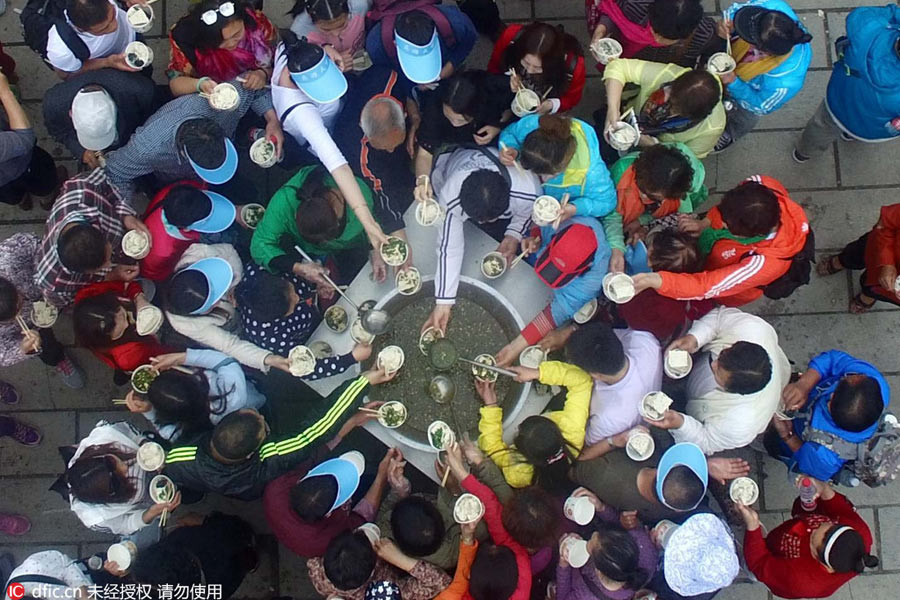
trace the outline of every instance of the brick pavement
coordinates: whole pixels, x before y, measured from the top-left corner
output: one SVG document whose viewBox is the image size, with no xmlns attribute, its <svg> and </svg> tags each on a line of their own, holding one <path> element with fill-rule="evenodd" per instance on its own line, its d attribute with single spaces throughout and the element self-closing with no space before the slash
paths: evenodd
<svg viewBox="0 0 900 600">
<path fill-rule="evenodd" d="M 898 145 L 865 145 L 840 142 L 822 158 L 798 166 L 788 156 L 793 142 L 823 96 L 833 58 L 832 41 L 843 33 L 845 15 L 854 7 L 874 3 L 855 0 L 792 0 L 792 4 L 813 36 L 814 59 L 803 90 L 778 112 L 763 118 L 758 128 L 726 153 L 704 160 L 713 200 L 747 175 L 761 172 L 780 179 L 806 208 L 816 235 L 818 253 L 837 249 L 869 228 L 877 218 L 879 207 L 897 200 L 900 182 Z M 89 387 L 79 391 L 68 390 L 40 361 L 30 361 L 0 373 L 23 392 L 23 401 L 14 408 L 0 407 L 43 428 L 45 440 L 39 448 L 25 450 L 6 439 L 0 440 L 0 511 L 27 513 L 35 524 L 32 532 L 14 542 L 0 537 L 0 551 L 11 550 L 18 559 L 41 549 L 55 548 L 74 556 L 85 556 L 105 547 L 109 537 L 85 530 L 57 495 L 46 490 L 62 467 L 55 448 L 82 439 L 98 419 L 128 417 L 127 412 L 110 410 L 109 400 L 116 392 L 107 369 L 82 351 L 74 351 L 88 371 Z M 882 304 L 865 316 L 846 313 L 847 302 L 858 290 L 858 283 L 847 273 L 824 279 L 817 278 L 785 301 L 758 301 L 748 309 L 764 316 L 777 327 L 785 351 L 802 368 L 815 353 L 837 347 L 880 366 L 893 386 L 900 385 L 900 356 L 891 343 L 900 335 L 900 311 Z M 900 578 L 900 488 L 894 486 L 877 490 L 857 489 L 849 493 L 874 531 L 881 567 L 852 581 L 834 596 L 840 600 L 896 597 Z M 245 504 L 217 498 L 204 501 L 204 507 L 244 514 L 263 535 L 265 554 L 261 568 L 247 580 L 237 595 L 242 598 L 268 598 L 278 594 L 313 599 L 302 561 L 280 548 L 268 534 L 258 503 Z M 0 18 L 0 40 L 19 64 L 22 92 L 28 113 L 36 125 L 40 144 L 74 170 L 74 164 L 63 147 L 48 137 L 40 118 L 40 100 L 45 90 L 56 82 L 55 77 L 23 43 L 15 9 L 24 5 L 24 0 L 10 0 L 8 12 Z M 506 20 L 525 21 L 537 18 L 560 23 L 584 41 L 588 39 L 581 0 L 498 0 Z M 785 518 L 793 495 L 782 465 L 757 455 L 753 464 L 762 485 L 761 511 L 764 524 L 774 526 Z M 162 24 L 168 29 L 186 10 L 188 0 L 162 0 L 154 5 L 159 19 L 148 41 L 159 60 L 155 69 L 157 81 L 162 82 L 167 46 Z M 40 232 L 46 214 L 37 206 L 30 214 L 0 204 L 0 239 L 20 230 Z M 724 600 L 766 600 L 770 595 L 763 586 L 742 581 L 718 595 Z M 574 113 L 588 119 L 603 85 L 591 67 L 584 99 Z M 266 0 L 267 15 L 280 26 L 286 26 L 290 2 Z M 484 66 L 490 46 L 482 39 L 468 64 Z M 718 13 L 727 5 L 723 0 L 703 0 L 708 13 Z M 57 326 L 63 340 L 68 340 L 66 321 Z"/>
</svg>

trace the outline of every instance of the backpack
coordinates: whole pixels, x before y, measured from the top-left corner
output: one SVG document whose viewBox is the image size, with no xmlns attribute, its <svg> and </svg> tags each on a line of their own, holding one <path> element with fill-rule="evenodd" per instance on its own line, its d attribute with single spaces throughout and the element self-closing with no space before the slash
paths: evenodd
<svg viewBox="0 0 900 600">
<path fill-rule="evenodd" d="M 866 441 L 859 443 L 849 442 L 831 433 L 810 427 L 805 428 L 802 436 L 805 441 L 813 442 L 831 450 L 846 462 L 839 473 L 835 476 L 835 480 L 846 481 L 855 478 L 871 487 L 878 487 L 893 481 L 900 472 L 900 426 L 896 417 L 890 413 L 884 413 L 874 434 Z"/>
<path fill-rule="evenodd" d="M 66 0 L 28 0 L 21 12 L 20 17 L 25 43 L 43 58 L 46 64 L 52 68 L 47 59 L 47 47 L 49 30 L 55 25 L 59 36 L 76 58 L 82 62 L 90 58 L 90 50 L 83 40 L 79 37 L 77 32 L 68 22 L 65 17 Z"/>
<path fill-rule="evenodd" d="M 798 288 L 810 282 L 811 266 L 815 261 L 815 243 L 813 230 L 810 226 L 804 245 L 800 251 L 789 259 L 789 268 L 784 274 L 766 285 L 758 286 L 766 297 L 777 300 L 788 297 Z M 754 253 L 749 252 L 743 255 L 740 260 Z"/>
<path fill-rule="evenodd" d="M 416 11 L 422 12 L 431 18 L 434 22 L 440 37 L 448 47 L 456 46 L 455 36 L 448 18 L 435 6 L 441 3 L 441 0 L 373 0 L 371 9 L 367 14 L 367 19 L 372 23 L 381 22 L 381 41 L 387 55 L 393 60 L 397 58 L 397 54 L 394 39 L 394 27 L 397 17 L 407 12 Z"/>
</svg>

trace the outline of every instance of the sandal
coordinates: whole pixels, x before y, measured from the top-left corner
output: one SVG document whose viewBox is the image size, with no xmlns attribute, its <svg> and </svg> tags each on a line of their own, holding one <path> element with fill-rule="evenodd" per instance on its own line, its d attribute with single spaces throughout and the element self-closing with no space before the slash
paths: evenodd
<svg viewBox="0 0 900 600">
<path fill-rule="evenodd" d="M 845 268 L 840 262 L 839 255 L 832 255 L 821 258 L 816 266 L 817 273 L 821 276 L 827 276 L 835 274 L 845 269 Z"/>
<path fill-rule="evenodd" d="M 873 299 L 868 303 L 862 299 L 862 294 L 858 294 L 850 301 L 849 308 L 849 312 L 853 314 L 862 314 L 868 312 L 875 304 L 877 300 Z"/>
</svg>

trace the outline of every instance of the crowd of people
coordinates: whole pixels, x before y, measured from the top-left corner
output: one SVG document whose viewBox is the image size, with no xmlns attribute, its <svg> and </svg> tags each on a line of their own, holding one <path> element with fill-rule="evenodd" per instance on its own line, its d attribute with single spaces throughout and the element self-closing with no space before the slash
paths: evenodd
<svg viewBox="0 0 900 600">
<path fill-rule="evenodd" d="M 167 66 L 141 43 L 154 7 L 129 0 L 29 0 L 21 13 L 26 42 L 61 80 L 43 96 L 46 131 L 76 157 L 80 172 L 71 175 L 36 144 L 36 131 L 19 99 L 15 61 L 0 49 L 0 201 L 31 211 L 35 200 L 49 212 L 42 235 L 19 232 L 0 242 L 0 363 L 5 369 L 37 357 L 72 389 L 86 386 L 85 372 L 53 332 L 57 314 L 118 384 L 135 386 L 117 401 L 149 425 L 102 421 L 64 455 L 64 470 L 54 486 L 84 527 L 118 537 L 117 549 L 87 558 L 43 550 L 18 563 L 0 556 L 9 600 L 46 596 L 46 585 L 113 599 L 112 585 L 138 585 L 153 598 L 172 598 L 173 587 L 217 586 L 202 598 L 228 598 L 259 563 L 256 534 L 244 515 L 197 514 L 188 507 L 211 493 L 262 504 L 270 530 L 287 550 L 306 559 L 311 583 L 323 598 L 348 600 L 507 599 L 608 600 L 710 598 L 742 574 L 783 598 L 825 598 L 877 562 L 871 529 L 838 486 L 885 485 L 900 471 L 900 430 L 888 410 L 891 390 L 876 365 L 827 347 L 797 373 L 770 323 L 740 308 L 761 297 L 785 298 L 816 275 L 863 271 L 849 311 L 862 314 L 879 301 L 900 305 L 900 204 L 884 206 L 873 229 L 814 265 L 814 236 L 806 213 L 777 179 L 752 172 L 710 208 L 702 159 L 716 152 L 742 152 L 741 138 L 800 91 L 812 58 L 811 34 L 786 0 L 748 0 L 707 17 L 699 0 L 586 0 L 589 39 L 581 40 L 550 23 L 506 24 L 493 0 L 296 0 L 291 28 L 278 31 L 258 1 L 199 0 L 170 28 Z M 405 229 L 416 210 L 436 204 L 434 305 L 421 328 L 447 332 L 459 289 L 467 227 L 492 236 L 506 265 L 525 257 L 551 299 L 494 357 L 519 380 L 558 388 L 547 409 L 507 431 L 494 383 L 474 382 L 482 404 L 476 441 L 463 434 L 444 448 L 430 476 L 441 485 L 411 485 L 402 445 L 376 455 L 346 448 L 345 437 L 380 414 L 366 392 L 397 376 L 373 360 L 370 336 L 344 354 L 319 357 L 300 378 L 289 351 L 308 342 L 340 290 L 360 273 L 381 282 L 415 266 Z M 824 98 L 795 143 L 793 161 L 815 161 L 835 140 L 885 144 L 900 136 L 900 6 L 891 4 L 850 10 Z M 737 451 L 749 447 L 781 460 L 799 492 L 790 519 L 765 533 L 751 497 L 736 496 L 732 481 L 746 481 L 751 469 Z M 39 429 L 4 413 L 0 433 L 25 447 L 42 443 Z M 2 513 L 0 531 L 9 541 L 31 530 L 27 516 Z M 305 382 L 337 376 L 361 363 L 361 370 L 323 397 Z M 269 199 L 253 180 L 267 167 L 287 181 Z M 539 346 L 549 358 L 534 368 L 515 364 L 528 346 Z M 494 44 L 487 66 L 468 57 L 480 35 Z M 586 70 L 601 70 L 606 94 L 585 95 Z M 0 380 L 0 402 L 28 404 L 27 394 Z M 402 264 L 389 266 L 382 249 L 400 238 Z M 458 498 L 475 498 L 479 516 L 459 517 Z M 549 197 L 557 218 L 541 222 L 535 208 Z M 670 370 L 672 352 L 688 355 L 688 372 Z M 661 391 L 667 403 L 654 416 L 644 403 Z M 627 299 L 606 284 L 611 274 L 626 282 Z M 593 124 L 569 115 L 585 104 L 593 110 Z M 148 468 L 149 450 L 163 448 L 165 461 Z M 143 388 L 134 376 L 147 364 L 154 375 Z M 152 70 L 165 70 L 168 86 L 154 85 Z"/>
</svg>

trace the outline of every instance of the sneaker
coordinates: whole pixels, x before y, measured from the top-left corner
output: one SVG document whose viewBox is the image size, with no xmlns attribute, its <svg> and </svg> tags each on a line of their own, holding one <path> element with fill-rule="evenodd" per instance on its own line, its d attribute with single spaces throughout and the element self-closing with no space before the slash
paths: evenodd
<svg viewBox="0 0 900 600">
<path fill-rule="evenodd" d="M 796 148 L 792 150 L 792 157 L 794 161 L 801 164 L 806 162 L 811 159 L 803 155 L 798 152 Z"/>
<path fill-rule="evenodd" d="M 20 396 L 16 389 L 13 385 L 3 381 L 0 381 L 0 401 L 8 405 L 14 405 L 18 403 L 20 399 Z"/>
<path fill-rule="evenodd" d="M 20 515 L 0 514 L 0 532 L 14 536 L 21 536 L 27 533 L 31 528 L 31 521 L 25 517 Z"/>
<path fill-rule="evenodd" d="M 727 131 L 722 133 L 714 148 L 710 153 L 712 155 L 717 154 L 723 151 L 729 147 L 734 143 L 734 138 Z"/>
<path fill-rule="evenodd" d="M 0 416 L 0 423 L 5 423 L 3 429 L 7 429 L 11 424 L 11 431 L 6 434 L 17 442 L 23 445 L 31 447 L 36 446 L 42 441 L 42 435 L 38 429 L 9 416 Z"/>
<path fill-rule="evenodd" d="M 56 371 L 62 378 L 64 384 L 73 389 L 82 389 L 85 385 L 84 372 L 67 354 L 55 367 Z"/>
</svg>

